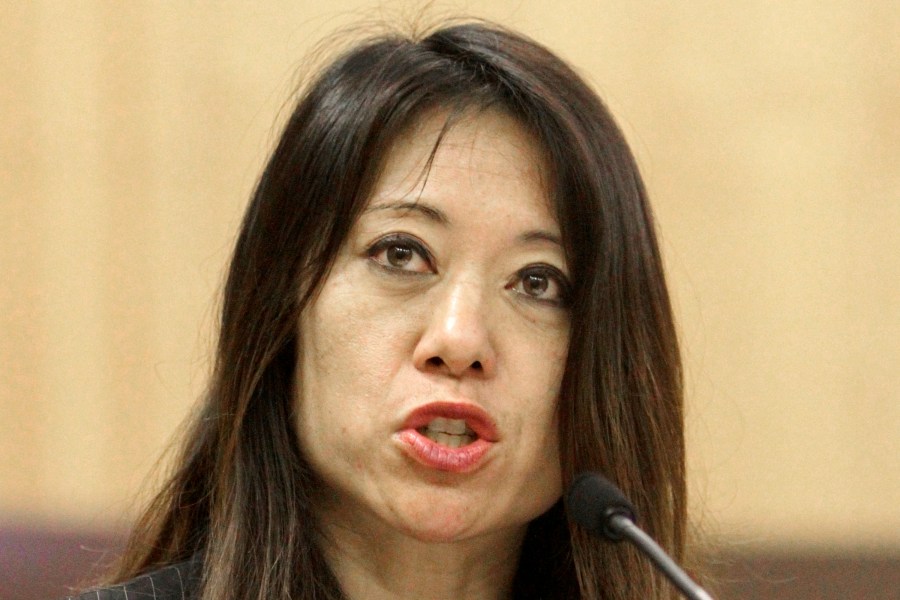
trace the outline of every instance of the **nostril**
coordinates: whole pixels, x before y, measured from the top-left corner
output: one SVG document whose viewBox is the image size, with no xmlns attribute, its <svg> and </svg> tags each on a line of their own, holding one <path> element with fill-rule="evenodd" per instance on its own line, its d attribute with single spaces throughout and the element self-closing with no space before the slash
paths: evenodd
<svg viewBox="0 0 900 600">
<path fill-rule="evenodd" d="M 454 368 L 462 368 L 463 371 L 468 370 L 483 374 L 484 372 L 484 366 L 480 360 L 476 360 L 469 364 L 467 368 L 463 368 L 462 364 L 457 367 L 454 367 L 452 363 L 449 363 L 439 356 L 432 356 L 425 361 L 425 367 L 431 369 L 443 372 L 446 368 L 450 373 L 455 373 Z"/>
</svg>

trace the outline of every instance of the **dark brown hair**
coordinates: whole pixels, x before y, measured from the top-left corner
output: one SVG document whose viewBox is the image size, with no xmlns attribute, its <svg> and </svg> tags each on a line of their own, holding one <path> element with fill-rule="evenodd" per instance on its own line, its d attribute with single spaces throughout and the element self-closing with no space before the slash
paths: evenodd
<svg viewBox="0 0 900 600">
<path fill-rule="evenodd" d="M 599 98 L 570 67 L 536 42 L 496 26 L 472 22 L 448 26 L 423 36 L 386 35 L 364 41 L 338 57 L 303 92 L 263 173 L 245 215 L 226 282 L 215 368 L 205 401 L 193 421 L 173 475 L 139 522 L 118 574 L 120 580 L 193 557 L 203 557 L 202 597 L 211 600 L 342 598 L 342 594 L 319 549 L 310 491 L 316 479 L 301 454 L 292 417 L 299 316 L 319 287 L 367 199 L 384 157 L 399 134 L 430 111 L 501 110 L 519 120 L 534 136 L 545 158 L 550 198 L 559 221 L 572 280 L 570 344 L 559 405 L 560 449 L 564 485 L 582 470 L 602 471 L 633 498 L 645 529 L 677 558 L 683 558 L 685 533 L 685 485 L 680 364 L 675 331 L 651 214 L 638 170 L 624 138 Z M 607 546 L 567 523 L 561 502 L 529 526 L 515 584 L 517 598 L 647 599 L 670 597 L 667 586 L 631 548 Z"/>
</svg>

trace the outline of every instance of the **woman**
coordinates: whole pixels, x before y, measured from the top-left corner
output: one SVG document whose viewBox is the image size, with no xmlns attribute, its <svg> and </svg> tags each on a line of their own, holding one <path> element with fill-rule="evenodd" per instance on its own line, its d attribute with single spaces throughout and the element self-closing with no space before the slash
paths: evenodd
<svg viewBox="0 0 900 600">
<path fill-rule="evenodd" d="M 473 23 L 445 27 L 418 39 L 389 35 L 361 43 L 333 62 L 302 95 L 263 173 L 244 220 L 226 283 L 216 366 L 204 405 L 194 420 L 174 474 L 137 526 L 115 581 L 122 582 L 83 596 L 226 599 L 319 598 L 555 598 L 622 599 L 671 597 L 668 588 L 630 548 L 605 546 L 567 523 L 560 494 L 579 471 L 603 471 L 633 499 L 647 531 L 678 559 L 684 555 L 685 499 L 680 364 L 671 312 L 644 188 L 629 149 L 602 102 L 569 67 L 536 43 L 495 26 Z"/>
</svg>

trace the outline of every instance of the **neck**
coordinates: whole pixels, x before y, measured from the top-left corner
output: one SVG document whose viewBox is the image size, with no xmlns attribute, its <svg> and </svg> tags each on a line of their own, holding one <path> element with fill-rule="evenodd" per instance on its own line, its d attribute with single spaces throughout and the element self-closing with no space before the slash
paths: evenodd
<svg viewBox="0 0 900 600">
<path fill-rule="evenodd" d="M 416 539 L 394 531 L 361 531 L 337 525 L 325 525 L 323 549 L 327 560 L 347 597 L 353 600 L 391 600 L 412 598 L 501 600 L 512 598 L 512 587 L 524 533 L 524 528 L 454 542 L 429 542 Z"/>
</svg>

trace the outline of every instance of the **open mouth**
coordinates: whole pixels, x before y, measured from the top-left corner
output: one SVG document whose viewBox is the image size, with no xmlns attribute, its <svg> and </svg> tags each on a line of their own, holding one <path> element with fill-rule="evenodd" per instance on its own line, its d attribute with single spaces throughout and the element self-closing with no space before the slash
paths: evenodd
<svg viewBox="0 0 900 600">
<path fill-rule="evenodd" d="M 436 417 L 425 426 L 415 429 L 421 434 L 436 443 L 452 448 L 457 448 L 471 444 L 478 439 L 478 435 L 471 429 L 467 425 L 465 420 L 461 419 L 453 419 L 441 417 Z"/>
<path fill-rule="evenodd" d="M 436 470 L 459 473 L 470 473 L 487 464 L 492 447 L 499 441 L 498 431 L 491 416 L 483 409 L 471 403 L 449 402 L 437 402 L 418 407 L 408 415 L 395 438 L 403 452 L 420 464 Z"/>
</svg>

